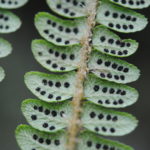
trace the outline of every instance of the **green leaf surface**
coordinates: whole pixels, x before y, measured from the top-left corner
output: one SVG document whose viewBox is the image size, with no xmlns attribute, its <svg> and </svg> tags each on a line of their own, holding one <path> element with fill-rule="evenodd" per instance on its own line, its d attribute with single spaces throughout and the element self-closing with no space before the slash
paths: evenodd
<svg viewBox="0 0 150 150">
<path fill-rule="evenodd" d="M 61 46 L 78 44 L 83 37 L 86 36 L 86 27 L 87 29 L 86 20 L 83 18 L 82 18 L 74 20 L 64 20 L 54 16 L 48 13 L 43 12 L 39 12 L 35 17 L 35 25 L 37 29 L 41 36 L 50 42 L 51 42 L 56 45 L 61 45 Z"/>
<path fill-rule="evenodd" d="M 65 149 L 66 143 L 66 134 L 62 131 L 63 132 L 53 133 L 47 133 L 39 131 L 29 126 L 25 125 L 20 125 L 16 130 L 16 138 L 19 145 L 22 150 L 57 150 L 67 150 Z"/>
<path fill-rule="evenodd" d="M 104 81 L 100 79 L 94 75 L 90 74 L 85 82 L 84 90 L 85 98 L 89 100 L 89 101 L 102 106 L 112 108 L 123 108 L 128 106 L 131 105 L 137 101 L 139 95 L 137 91 L 135 89 L 125 85 L 113 83 L 105 81 Z"/>
<path fill-rule="evenodd" d="M 84 127 L 89 130 L 98 134 L 104 135 L 107 136 L 122 136 L 131 132 L 136 128 L 137 124 L 138 120 L 137 122 L 136 118 L 131 115 L 127 113 L 121 112 L 116 111 L 100 107 L 100 106 L 93 105 L 90 103 L 85 103 L 83 107 L 83 111 L 81 119 Z"/>
<path fill-rule="evenodd" d="M 39 131 L 29 126 L 25 125 L 20 125 L 16 130 L 16 138 L 19 145 L 22 150 L 34 150 L 32 149 L 41 150 L 66 150 L 66 142 L 67 140 L 66 133 L 63 131 L 55 133 L 47 133 Z M 118 142 L 101 138 L 98 136 L 93 134 L 93 133 L 83 131 L 79 136 L 79 140 L 77 148 L 77 150 L 86 150 L 84 149 L 91 150 L 95 150 L 99 149 L 102 150 L 107 149 L 109 148 L 111 150 L 117 149 L 118 150 L 133 150 L 132 148 L 128 146 Z"/>
<path fill-rule="evenodd" d="M 25 83 L 27 87 L 28 87 L 30 91 L 40 99 L 47 102 L 52 102 L 63 101 L 72 98 L 73 94 L 74 96 L 75 84 L 76 80 L 75 72 L 71 72 L 66 74 L 48 74 L 37 72 L 30 72 L 25 75 Z"/>
<path fill-rule="evenodd" d="M 120 5 L 124 7 L 127 7 L 133 9 L 140 9 L 145 8 L 150 6 L 150 0 L 135 0 L 137 1 L 133 0 L 109 0 L 112 2 L 116 4 Z"/>
<path fill-rule="evenodd" d="M 10 33 L 16 31 L 19 27 L 20 29 L 21 23 L 21 22 L 19 18 L 13 13 L 12 12 L 0 9 L 0 33 Z"/>
<path fill-rule="evenodd" d="M 102 79 L 109 80 L 107 81 L 112 81 L 118 83 L 127 83 L 135 81 L 139 78 L 140 72 L 138 68 L 133 65 L 128 63 L 125 61 L 111 57 L 112 56 L 108 56 L 98 53 L 100 52 L 93 51 L 91 55 L 91 57 L 89 61 L 88 66 L 91 72 Z"/>
<path fill-rule="evenodd" d="M 1 0 L 0 3 L 0 8 L 9 9 L 15 9 L 21 7 L 27 3 L 29 1 L 27 0 Z"/>
<path fill-rule="evenodd" d="M 96 149 L 103 150 L 134 150 L 131 147 L 121 143 L 115 141 L 109 140 L 107 140 L 96 135 L 92 133 L 88 132 L 83 132 L 79 137 L 79 143 L 78 150 L 98 150 Z"/>
<path fill-rule="evenodd" d="M 126 57 L 131 55 L 136 52 L 136 51 L 138 47 L 138 43 L 134 40 L 129 39 L 121 40 L 120 37 L 109 30 L 105 27 L 101 25 L 99 26 L 98 26 L 94 29 L 93 38 L 93 45 L 94 49 L 95 49 L 103 53 L 114 56 L 121 57 Z"/>
<path fill-rule="evenodd" d="M 79 0 L 75 1 L 77 0 L 72 1 L 68 0 L 69 1 L 63 0 L 47 0 L 47 3 L 50 8 L 56 13 L 62 16 L 64 16 L 69 18 L 73 18 L 82 17 L 87 15 L 86 7 L 86 3 L 87 4 L 89 0 Z"/>
<path fill-rule="evenodd" d="M 106 0 L 103 0 L 100 5 L 97 11 L 97 22 L 106 26 L 109 28 L 110 28 L 119 32 L 128 33 L 139 31 L 145 28 L 147 24 L 148 23 L 146 18 L 142 15 L 126 8 L 120 7 L 113 4 L 112 4 Z"/>
<path fill-rule="evenodd" d="M 0 82 L 4 79 L 5 75 L 4 69 L 1 67 L 0 68 Z"/>
<path fill-rule="evenodd" d="M 12 47 L 11 43 L 10 43 L 7 41 L 1 38 L 0 39 L 0 58 L 2 58 L 8 56 L 12 51 Z"/>
<path fill-rule="evenodd" d="M 34 40 L 32 43 L 32 51 L 36 60 L 44 67 L 50 71 L 55 72 L 64 72 L 73 70 L 77 69 L 79 64 L 81 53 L 80 48 L 81 50 L 81 46 L 77 45 L 67 47 L 63 47 L 57 46 L 48 42 L 44 40 Z"/>
<path fill-rule="evenodd" d="M 31 126 L 41 131 L 50 132 L 55 132 L 62 129 L 67 127 L 69 123 L 69 120 L 71 120 L 72 114 L 71 104 L 68 102 L 60 103 L 48 103 L 37 100 L 31 99 L 26 99 L 22 104 L 22 111 L 25 117 Z"/>
</svg>

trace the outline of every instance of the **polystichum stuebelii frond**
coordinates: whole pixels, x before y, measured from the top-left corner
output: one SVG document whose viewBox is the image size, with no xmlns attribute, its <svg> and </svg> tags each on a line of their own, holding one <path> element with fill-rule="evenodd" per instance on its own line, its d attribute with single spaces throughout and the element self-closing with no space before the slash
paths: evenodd
<svg viewBox="0 0 150 150">
<path fill-rule="evenodd" d="M 47 4 L 56 15 L 45 12 L 38 13 L 35 17 L 35 26 L 39 33 L 45 40 L 41 39 L 32 40 L 32 51 L 35 58 L 41 65 L 52 73 L 48 74 L 39 72 L 28 72 L 25 76 L 25 84 L 32 93 L 41 100 L 29 99 L 23 101 L 21 109 L 26 119 L 31 126 L 25 125 L 20 125 L 16 130 L 16 138 L 18 143 L 22 150 L 100 150 L 132 150 L 132 147 L 122 144 L 118 142 L 104 139 L 99 136 L 120 136 L 125 135 L 131 132 L 137 127 L 138 121 L 133 115 L 115 110 L 111 108 L 123 108 L 131 105 L 135 103 L 139 96 L 137 90 L 124 84 L 136 81 L 140 75 L 139 68 L 116 57 L 127 57 L 135 53 L 138 48 L 138 42 L 132 39 L 122 39 L 111 30 L 126 33 L 130 33 L 139 31 L 145 28 L 148 23 L 146 17 L 128 8 L 139 9 L 150 6 L 150 0 L 47 0 Z"/>
<path fill-rule="evenodd" d="M 0 3 L 0 34 L 10 33 L 14 32 L 19 29 L 21 25 L 21 21 L 18 16 L 15 15 L 15 14 L 8 10 L 9 9 L 14 9 L 18 8 L 22 6 L 26 3 L 27 3 L 28 0 L 1 0 Z M 2 58 L 8 56 L 12 51 L 12 46 L 9 42 L 2 38 L 0 38 L 0 58 Z M 5 75 L 4 71 L 2 67 L 0 67 L 0 81 L 2 81 L 4 79 Z"/>
</svg>

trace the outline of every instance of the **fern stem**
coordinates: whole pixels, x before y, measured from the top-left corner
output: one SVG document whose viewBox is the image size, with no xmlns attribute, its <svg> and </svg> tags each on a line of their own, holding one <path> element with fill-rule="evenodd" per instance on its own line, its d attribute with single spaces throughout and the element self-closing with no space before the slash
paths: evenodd
<svg viewBox="0 0 150 150">
<path fill-rule="evenodd" d="M 87 8 L 88 17 L 87 18 L 87 30 L 86 35 L 82 38 L 81 43 L 82 47 L 81 52 L 81 59 L 79 63 L 79 67 L 77 72 L 76 81 L 76 87 L 74 96 L 72 101 L 73 109 L 73 115 L 69 125 L 68 132 L 68 137 L 67 150 L 76 150 L 77 147 L 76 146 L 78 141 L 77 138 L 78 134 L 79 134 L 82 127 L 82 125 L 80 117 L 82 110 L 82 105 L 84 94 L 84 88 L 83 86 L 86 75 L 88 71 L 87 63 L 90 56 L 90 55 L 92 48 L 90 44 L 91 39 L 92 35 L 92 29 L 95 25 L 95 21 L 96 11 L 98 1 L 96 0 L 89 0 Z"/>
</svg>

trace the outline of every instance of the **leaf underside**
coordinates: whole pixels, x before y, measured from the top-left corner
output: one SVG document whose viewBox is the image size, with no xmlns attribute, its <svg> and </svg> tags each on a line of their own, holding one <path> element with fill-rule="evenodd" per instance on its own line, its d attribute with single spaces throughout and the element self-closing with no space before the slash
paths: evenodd
<svg viewBox="0 0 150 150">
<path fill-rule="evenodd" d="M 78 150 L 98 150 L 96 149 L 103 150 L 133 150 L 132 148 L 128 146 L 121 143 L 110 140 L 107 140 L 103 138 L 99 138 L 101 137 L 95 135 L 95 134 L 88 132 L 83 132 L 79 137 L 79 143 Z"/>
<path fill-rule="evenodd" d="M 107 81 L 112 81 L 118 83 L 127 83 L 135 81 L 139 78 L 140 72 L 138 68 L 133 65 L 128 63 L 125 61 L 121 60 L 108 56 L 98 53 L 100 52 L 94 51 L 93 51 L 89 60 L 88 66 L 91 72 L 102 79 L 109 80 Z"/>
<path fill-rule="evenodd" d="M 22 111 L 25 117 L 31 126 L 41 131 L 50 132 L 55 132 L 62 129 L 67 127 L 72 114 L 72 109 L 71 104 L 67 102 L 63 103 L 57 103 L 51 104 L 37 100 L 32 99 L 28 99 L 24 101 L 23 100 L 22 107 Z"/>
<path fill-rule="evenodd" d="M 109 81 L 104 81 L 100 79 L 94 75 L 90 74 L 85 82 L 84 90 L 85 98 L 89 100 L 89 101 L 102 106 L 112 108 L 123 108 L 128 106 L 131 105 L 137 101 L 139 93 L 138 95 L 138 93 L 135 89 L 125 85 L 113 83 L 107 82 Z"/>
<path fill-rule="evenodd" d="M 19 27 L 20 29 L 21 23 L 21 22 L 19 18 L 13 13 L 9 11 L 5 10 L 0 10 L 0 33 L 10 33 L 16 31 Z"/>
<path fill-rule="evenodd" d="M 145 28 L 147 24 L 148 23 L 146 18 L 142 15 L 126 8 L 120 7 L 115 5 L 111 3 L 106 0 L 105 0 L 101 2 L 100 6 L 97 11 L 97 19 L 96 17 L 97 22 L 102 24 L 106 26 L 111 29 L 115 30 L 119 32 L 128 33 L 139 31 Z"/>
<path fill-rule="evenodd" d="M 83 112 L 81 119 L 84 127 L 91 131 L 96 133 L 99 134 L 109 136 L 121 136 L 129 133 L 135 129 L 137 125 L 137 121 L 136 118 L 131 115 L 127 113 L 121 112 L 116 111 L 100 107 L 100 106 L 93 105 L 89 103 L 84 103 L 83 110 L 84 114 Z"/>
<path fill-rule="evenodd" d="M 109 55 L 119 57 L 127 57 L 131 55 L 136 52 L 136 51 L 138 47 L 138 43 L 134 40 L 129 39 L 121 40 L 120 37 L 109 30 L 105 27 L 101 25 L 96 27 L 95 26 L 93 33 L 93 46 L 96 50 Z"/>
<path fill-rule="evenodd" d="M 0 3 L 0 8 L 9 9 L 15 9 L 21 7 L 27 3 L 29 1 L 27 0 L 1 0 Z"/>
<path fill-rule="evenodd" d="M 16 30 L 20 28 L 21 24 L 21 22 L 20 18 L 10 11 L 4 9 L 11 9 L 20 7 L 25 4 L 28 0 L 1 0 L 0 3 L 0 34 L 15 32 Z M 12 46 L 9 42 L 4 39 L 0 38 L 0 58 L 2 58 L 8 56 L 12 51 Z M 4 71 L 2 67 L 0 67 L 0 82 L 4 79 L 5 75 Z"/>
<path fill-rule="evenodd" d="M 32 51 L 34 56 L 38 63 L 48 70 L 55 73 L 62 73 L 60 74 L 49 74 L 37 72 L 30 72 L 25 75 L 25 84 L 32 93 L 41 100 L 31 99 L 25 100 L 22 104 L 22 111 L 27 121 L 32 127 L 24 125 L 19 126 L 16 131 L 16 136 L 18 143 L 23 150 L 66 150 L 66 143 L 68 139 L 67 131 L 63 129 L 67 129 L 73 115 L 72 100 L 75 92 L 76 80 L 76 71 L 80 65 L 82 46 L 79 44 L 85 41 L 84 40 L 87 35 L 88 27 L 87 17 L 90 13 L 87 7 L 88 5 L 92 4 L 91 0 L 46 0 L 48 5 L 53 12 L 68 19 L 57 17 L 45 12 L 38 13 L 35 17 L 35 26 L 39 33 L 45 40 L 40 39 L 32 41 Z M 135 40 L 129 39 L 122 39 L 117 35 L 108 29 L 109 28 L 119 32 L 128 33 L 139 31 L 145 28 L 147 24 L 147 19 L 141 14 L 127 8 L 139 9 L 147 7 L 150 5 L 150 0 L 140 0 L 135 1 L 131 0 L 103 0 L 99 2 L 96 17 L 96 26 L 92 31 L 92 35 L 90 43 L 92 48 L 92 52 L 87 63 L 89 71 L 83 85 L 84 90 L 83 105 L 81 115 L 81 120 L 83 129 L 79 135 L 78 138 L 77 150 L 134 150 L 130 147 L 120 143 L 100 138 L 99 135 L 110 136 L 121 136 L 131 133 L 137 126 L 138 122 L 136 118 L 130 114 L 109 109 L 107 108 L 123 108 L 131 105 L 136 102 L 139 96 L 138 91 L 124 84 L 136 81 L 140 75 L 139 69 L 135 66 L 115 57 L 127 57 L 135 53 L 139 45 Z"/>
<path fill-rule="evenodd" d="M 57 150 L 66 150 L 66 135 L 64 131 L 60 132 L 48 134 L 48 133 L 41 132 L 29 126 L 25 125 L 20 125 L 16 130 L 16 138 L 18 143 L 22 150 Z"/>
<path fill-rule="evenodd" d="M 50 8 L 56 13 L 62 16 L 64 16 L 68 18 L 75 18 L 80 17 L 87 16 L 86 6 L 89 0 L 81 0 L 75 1 L 57 0 L 53 1 L 55 0 L 47 0 L 47 3 Z"/>
<path fill-rule="evenodd" d="M 130 0 L 126 0 L 128 1 L 124 0 L 120 1 L 122 0 L 109 0 L 112 2 L 119 5 L 130 8 L 135 9 L 140 9 L 145 8 L 150 6 L 150 1 L 148 0 L 136 0 L 138 1 Z"/>
<path fill-rule="evenodd" d="M 42 12 L 41 12 L 37 14 L 35 18 L 35 25 L 37 29 L 41 36 L 50 42 L 51 42 L 56 45 L 62 45 L 60 46 L 70 45 L 79 44 L 81 39 L 86 35 L 86 28 L 87 28 L 85 23 L 85 19 L 81 18 L 82 19 L 70 20 L 64 20 L 54 16 L 48 13 Z"/>
<path fill-rule="evenodd" d="M 32 51 L 36 60 L 44 67 L 50 71 L 55 72 L 65 72 L 73 70 L 78 68 L 79 60 L 80 62 L 81 50 L 80 52 L 81 46 L 77 45 L 66 47 L 63 48 L 59 46 L 57 46 L 48 42 L 44 40 L 34 40 L 32 43 Z"/>
<path fill-rule="evenodd" d="M 119 136 L 127 134 L 134 130 L 137 125 L 137 121 L 136 118 L 129 114 L 112 110 L 102 108 L 99 106 L 94 105 L 88 102 L 85 102 L 83 106 L 83 111 L 81 115 L 81 120 L 84 128 L 93 132 L 103 135 L 115 136 Z M 68 128 L 69 121 L 71 120 L 72 114 L 72 107 L 71 102 L 53 103 L 48 103 L 33 99 L 26 99 L 22 104 L 22 111 L 25 117 L 31 126 L 41 131 L 48 132 L 55 132 L 65 128 Z"/>
<path fill-rule="evenodd" d="M 29 126 L 25 125 L 20 125 L 16 130 L 16 138 L 18 143 L 22 150 L 28 150 L 26 149 L 33 150 L 56 150 L 54 149 L 61 150 L 66 150 L 66 146 L 67 136 L 65 132 L 63 131 L 62 131 L 55 133 L 47 133 L 41 132 Z M 83 131 L 79 136 L 79 144 L 78 142 L 77 150 L 86 150 L 84 149 L 91 150 L 95 150 L 99 149 L 102 150 L 106 149 L 115 150 L 133 150 L 132 148 L 128 146 L 121 143 L 110 140 L 107 140 L 95 135 L 92 133 Z"/>
<path fill-rule="evenodd" d="M 75 72 L 71 72 L 67 74 L 48 74 L 37 72 L 30 72 L 25 75 L 25 83 L 31 92 L 35 95 L 40 99 L 47 102 L 54 102 L 63 101 L 72 98 L 74 93 L 75 87 L 76 78 L 75 77 Z"/>
</svg>

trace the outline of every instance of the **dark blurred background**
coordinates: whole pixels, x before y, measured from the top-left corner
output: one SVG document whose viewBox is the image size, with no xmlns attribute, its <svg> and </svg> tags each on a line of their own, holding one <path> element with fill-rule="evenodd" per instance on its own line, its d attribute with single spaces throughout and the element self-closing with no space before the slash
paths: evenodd
<svg viewBox="0 0 150 150">
<path fill-rule="evenodd" d="M 31 40 L 40 37 L 35 28 L 33 22 L 34 16 L 37 12 L 42 11 L 50 11 L 44 0 L 30 0 L 30 2 L 25 6 L 19 9 L 13 11 L 22 19 L 23 23 L 21 29 L 14 33 L 7 35 L 0 35 L 10 41 L 13 45 L 13 53 L 8 57 L 4 58 L 0 60 L 1 66 L 3 66 L 6 72 L 6 77 L 4 81 L 0 85 L 0 149 L 5 150 L 19 150 L 18 146 L 15 139 L 14 133 L 16 126 L 22 123 L 26 123 L 26 122 L 21 112 L 20 107 L 22 101 L 27 98 L 35 98 L 31 93 L 25 86 L 24 81 L 24 74 L 29 71 L 39 71 L 48 72 L 39 65 L 35 60 L 32 55 L 30 46 L 31 44 Z M 123 38 L 131 38 L 135 39 L 140 42 L 140 46 L 138 52 L 134 55 L 127 59 L 127 61 L 136 65 L 141 69 L 142 74 L 140 79 L 136 82 L 130 85 L 138 89 L 140 93 L 140 97 L 138 102 L 134 105 L 128 108 L 123 110 L 131 113 L 135 115 L 140 121 L 138 128 L 130 134 L 123 137 L 113 138 L 132 146 L 137 150 L 148 150 L 150 145 L 150 94 L 149 80 L 150 74 L 150 23 L 144 31 L 133 34 L 118 34 Z M 139 11 L 143 13 L 150 19 L 150 8 Z"/>
</svg>

